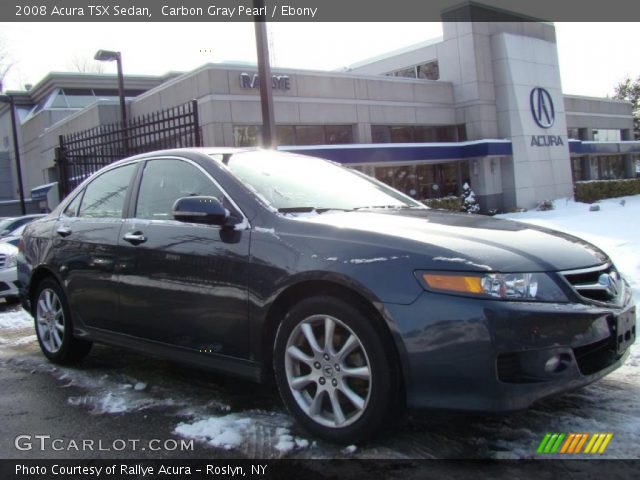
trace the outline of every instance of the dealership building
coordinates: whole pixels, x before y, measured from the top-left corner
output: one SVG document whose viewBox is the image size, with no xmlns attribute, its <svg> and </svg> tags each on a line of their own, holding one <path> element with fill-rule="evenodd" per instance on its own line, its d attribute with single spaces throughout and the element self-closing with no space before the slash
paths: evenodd
<svg viewBox="0 0 640 480">
<path fill-rule="evenodd" d="M 573 195 L 574 181 L 635 177 L 640 151 L 640 142 L 633 140 L 632 105 L 626 101 L 570 95 L 562 91 L 555 30 L 552 23 L 526 21 L 514 15 L 499 23 L 459 21 L 455 11 L 443 12 L 443 36 L 360 62 L 342 71 L 315 71 L 274 68 L 272 81 L 279 148 L 332 159 L 376 177 L 419 200 L 460 194 L 463 183 L 469 181 L 484 210 L 534 207 L 541 201 Z M 255 65 L 207 64 L 190 72 L 156 77 L 125 76 L 129 118 L 139 118 L 196 100 L 202 143 L 207 146 L 249 146 L 258 144 L 262 117 Z M 28 91 L 13 93 L 20 115 L 20 146 L 25 194 L 34 191 L 38 198 L 58 180 L 55 159 L 60 136 L 119 121 L 115 75 L 51 74 Z M 15 199 L 17 188 L 8 107 L 0 104 L 0 199 Z M 49 196 L 47 207 L 56 201 Z"/>
</svg>

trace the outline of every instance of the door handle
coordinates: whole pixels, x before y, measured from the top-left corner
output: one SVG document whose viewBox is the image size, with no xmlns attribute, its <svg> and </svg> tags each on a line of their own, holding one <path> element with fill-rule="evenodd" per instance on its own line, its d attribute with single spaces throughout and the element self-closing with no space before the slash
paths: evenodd
<svg viewBox="0 0 640 480">
<path fill-rule="evenodd" d="M 72 231 L 69 227 L 65 226 L 60 226 L 56 231 L 58 235 L 59 235 L 64 238 L 70 235 L 71 235 Z"/>
<path fill-rule="evenodd" d="M 123 240 L 124 240 L 134 245 L 137 245 L 146 242 L 147 238 L 140 232 L 135 232 L 131 233 L 128 233 L 124 235 Z"/>
</svg>

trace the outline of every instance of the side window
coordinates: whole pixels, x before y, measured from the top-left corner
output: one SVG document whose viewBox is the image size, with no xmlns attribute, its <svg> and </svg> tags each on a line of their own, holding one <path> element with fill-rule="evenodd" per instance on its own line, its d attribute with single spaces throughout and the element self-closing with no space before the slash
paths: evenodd
<svg viewBox="0 0 640 480">
<path fill-rule="evenodd" d="M 78 216 L 82 217 L 99 218 L 121 218 L 126 194 L 131 178 L 136 168 L 136 164 L 130 164 L 125 166 L 114 169 L 100 175 L 87 186 L 83 197 Z"/>
<path fill-rule="evenodd" d="M 222 201 L 222 192 L 205 174 L 196 167 L 184 161 L 169 159 L 160 159 L 147 161 L 142 177 L 137 201 L 136 218 L 157 220 L 168 219 L 173 219 L 172 208 L 178 198 L 190 196 L 210 196 L 215 197 Z"/>
<path fill-rule="evenodd" d="M 78 210 L 83 194 L 84 189 L 76 195 L 74 199 L 70 202 L 62 213 L 62 217 L 63 216 L 71 218 L 78 216 Z"/>
</svg>

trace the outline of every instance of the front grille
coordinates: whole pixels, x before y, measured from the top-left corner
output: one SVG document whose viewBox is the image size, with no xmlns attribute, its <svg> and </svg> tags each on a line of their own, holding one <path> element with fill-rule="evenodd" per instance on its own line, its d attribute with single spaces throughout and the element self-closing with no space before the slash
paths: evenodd
<svg viewBox="0 0 640 480">
<path fill-rule="evenodd" d="M 5 265 L 6 259 L 6 255 L 2 254 L 0 254 L 0 268 L 3 268 Z"/>
<path fill-rule="evenodd" d="M 562 275 L 577 294 L 586 299 L 598 302 L 607 303 L 618 303 L 623 296 L 625 287 L 623 279 L 612 265 L 608 264 L 586 269 L 561 272 Z"/>
<path fill-rule="evenodd" d="M 572 349 L 580 372 L 584 375 L 589 375 L 595 373 L 612 364 L 616 358 L 615 350 L 612 346 L 612 342 L 609 338 L 587 345 Z"/>
</svg>

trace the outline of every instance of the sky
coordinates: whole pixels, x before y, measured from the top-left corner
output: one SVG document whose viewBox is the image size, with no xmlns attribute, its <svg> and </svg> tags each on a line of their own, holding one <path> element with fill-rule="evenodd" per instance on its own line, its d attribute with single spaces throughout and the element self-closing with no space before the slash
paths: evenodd
<svg viewBox="0 0 640 480">
<path fill-rule="evenodd" d="M 5 81 L 5 89 L 18 89 L 28 83 L 35 84 L 50 71 L 74 71 L 73 58 L 90 60 L 98 49 L 122 51 L 125 74 L 161 74 L 171 71 L 187 71 L 209 62 L 235 62 L 255 63 L 255 37 L 252 23 L 218 23 L 0 23 L 0 37 L 16 63 Z M 440 23 L 271 23 L 269 27 L 272 67 L 326 70 L 340 69 L 358 61 L 442 35 Z M 627 75 L 640 77 L 640 57 L 636 51 L 639 23 L 555 23 L 556 27 L 563 91 L 569 94 L 596 96 L 612 95 L 615 84 Z M 105 72 L 115 72 L 115 64 L 102 64 Z"/>
</svg>

